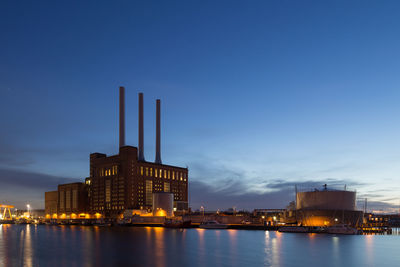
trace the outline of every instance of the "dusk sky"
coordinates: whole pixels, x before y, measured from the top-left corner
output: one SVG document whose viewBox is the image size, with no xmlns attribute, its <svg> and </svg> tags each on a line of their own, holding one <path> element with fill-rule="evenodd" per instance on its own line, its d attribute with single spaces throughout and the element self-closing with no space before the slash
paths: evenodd
<svg viewBox="0 0 400 267">
<path fill-rule="evenodd" d="M 20 208 L 29 202 L 33 208 L 44 208 L 44 192 L 56 189 L 57 184 L 83 180 L 89 173 L 89 153 L 118 154 L 118 86 L 126 86 L 126 144 L 137 146 L 137 92 L 144 92 L 145 132 L 145 159 L 154 162 L 155 138 L 155 100 L 160 97 L 162 106 L 162 163 L 189 168 L 191 208 L 197 209 L 202 205 L 208 210 L 224 209 L 235 206 L 239 209 L 270 208 L 284 208 L 294 197 L 294 185 L 309 189 L 325 184 L 357 190 L 357 198 L 361 201 L 367 196 L 371 209 L 389 211 L 400 208 L 400 1 L 108 1 L 16 1 L 2 0 L 0 6 L 0 203 L 11 203 Z"/>
</svg>

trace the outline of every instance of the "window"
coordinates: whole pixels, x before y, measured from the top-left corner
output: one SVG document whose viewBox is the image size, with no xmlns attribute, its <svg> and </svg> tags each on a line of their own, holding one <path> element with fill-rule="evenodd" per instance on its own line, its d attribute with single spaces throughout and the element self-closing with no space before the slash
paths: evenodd
<svg viewBox="0 0 400 267">
<path fill-rule="evenodd" d="M 170 183 L 168 182 L 164 182 L 164 192 L 170 192 Z"/>
<path fill-rule="evenodd" d="M 110 202 L 111 200 L 111 180 L 106 180 L 106 194 L 105 192 L 106 198 L 106 202 Z"/>
<path fill-rule="evenodd" d="M 170 179 L 170 170 L 168 170 L 168 179 Z"/>
<path fill-rule="evenodd" d="M 174 181 L 175 177 L 175 173 L 176 172 L 172 171 L 172 178 Z"/>
<path fill-rule="evenodd" d="M 60 209 L 63 209 L 61 210 L 65 209 L 65 191 L 60 191 L 59 194 L 60 205 Z"/>
<path fill-rule="evenodd" d="M 66 192 L 66 209 L 70 209 L 71 207 L 71 191 L 69 190 L 67 191 Z"/>
<path fill-rule="evenodd" d="M 162 169 L 159 169 L 159 178 L 162 178 Z"/>
<path fill-rule="evenodd" d="M 112 167 L 112 175 L 117 175 L 117 167 L 118 166 L 114 165 Z"/>
<path fill-rule="evenodd" d="M 164 177 L 166 180 L 167 176 L 167 172 L 168 171 L 164 170 Z"/>
<path fill-rule="evenodd" d="M 155 176 L 157 179 L 158 175 L 157 168 L 155 168 Z"/>
<path fill-rule="evenodd" d="M 153 170 L 154 169 L 150 168 L 150 176 L 153 176 Z"/>
<path fill-rule="evenodd" d="M 141 165 L 140 169 L 140 173 L 143 177 L 143 167 Z"/>
<path fill-rule="evenodd" d="M 146 169 L 146 176 L 148 176 L 148 170 L 149 172 L 148 167 L 144 168 Z"/>
<path fill-rule="evenodd" d="M 152 185 L 152 181 L 150 180 L 146 180 L 146 205 L 150 205 L 154 204 L 152 203 L 153 201 L 153 197 L 152 192 L 153 194 Z"/>
<path fill-rule="evenodd" d="M 72 209 L 77 209 L 78 207 L 78 191 L 77 189 L 73 189 L 72 194 Z"/>
</svg>

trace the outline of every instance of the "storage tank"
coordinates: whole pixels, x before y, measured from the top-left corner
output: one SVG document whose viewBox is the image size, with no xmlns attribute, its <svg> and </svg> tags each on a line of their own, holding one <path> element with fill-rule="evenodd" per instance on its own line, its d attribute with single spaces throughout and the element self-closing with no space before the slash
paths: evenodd
<svg viewBox="0 0 400 267">
<path fill-rule="evenodd" d="M 164 192 L 161 192 L 157 193 L 153 193 L 153 215 L 156 216 L 166 216 L 170 217 L 173 216 L 173 202 L 174 196 L 173 198 L 173 193 Z"/>
<path fill-rule="evenodd" d="M 351 191 L 337 190 L 328 190 L 327 189 L 320 191 L 319 190 L 304 192 L 298 192 L 296 195 L 296 209 L 299 210 L 343 210 L 352 211 L 356 210 L 356 192 Z"/>
</svg>

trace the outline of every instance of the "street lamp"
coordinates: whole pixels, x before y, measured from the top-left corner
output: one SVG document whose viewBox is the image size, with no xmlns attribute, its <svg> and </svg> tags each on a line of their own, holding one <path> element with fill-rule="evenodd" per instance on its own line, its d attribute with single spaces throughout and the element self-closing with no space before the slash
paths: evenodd
<svg viewBox="0 0 400 267">
<path fill-rule="evenodd" d="M 29 204 L 25 205 L 27 206 L 28 217 L 30 217 L 30 205 Z"/>
</svg>

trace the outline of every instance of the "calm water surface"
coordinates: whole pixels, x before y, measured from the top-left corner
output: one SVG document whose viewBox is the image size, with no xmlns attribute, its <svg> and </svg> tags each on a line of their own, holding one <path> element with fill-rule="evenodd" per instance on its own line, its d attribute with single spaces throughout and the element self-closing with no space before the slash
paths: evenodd
<svg viewBox="0 0 400 267">
<path fill-rule="evenodd" d="M 104 227 L 25 225 L 0 225 L 0 266 L 317 266 L 400 266 L 400 236 L 393 235 L 341 236 L 318 234 L 298 234 L 263 231 L 187 229 L 183 230 L 145 227 Z"/>
</svg>

